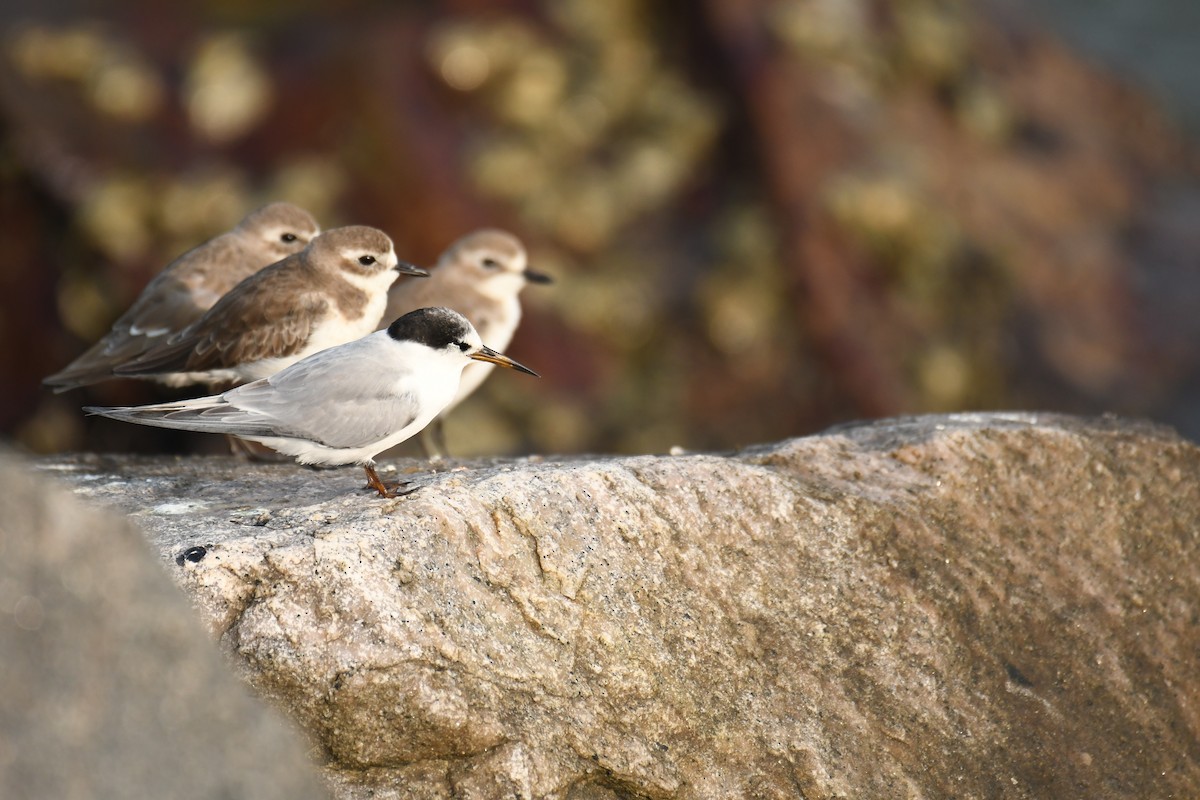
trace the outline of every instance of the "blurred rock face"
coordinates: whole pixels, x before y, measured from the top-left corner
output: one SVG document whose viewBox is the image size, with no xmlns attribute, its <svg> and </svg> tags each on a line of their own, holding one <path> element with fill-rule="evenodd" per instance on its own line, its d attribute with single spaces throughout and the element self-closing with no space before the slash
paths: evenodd
<svg viewBox="0 0 1200 800">
<path fill-rule="evenodd" d="M 511 229 L 529 243 L 533 265 L 560 278 L 554 287 L 526 293 L 527 314 L 513 353 L 547 376 L 540 382 L 493 381 L 449 421 L 452 452 L 662 451 L 673 445 L 722 447 L 807 431 L 840 419 L 908 411 L 1020 406 L 1118 410 L 1188 421 L 1195 417 L 1196 319 L 1195 236 L 1184 222 L 1199 203 L 1194 154 L 1143 98 L 1010 17 L 993 21 L 974 5 L 923 0 L 709 0 L 681 15 L 641 0 L 567 0 L 509 10 L 463 2 L 423 15 L 401 9 L 348 18 L 336 28 L 264 9 L 199 30 L 160 10 L 139 25 L 90 21 L 13 28 L 0 59 L 0 107 L 13 134 L 7 142 L 18 177 L 3 225 L 15 248 L 6 288 L 29 302 L 0 318 L 7 342 L 31 340 L 31 346 L 0 351 L 16 388 L 0 400 L 0 424 L 33 448 L 193 448 L 207 445 L 96 426 L 74 417 L 78 404 L 144 402 L 162 397 L 146 386 L 119 383 L 65 399 L 42 396 L 34 384 L 97 336 L 162 264 L 267 199 L 288 199 L 313 210 L 325 226 L 362 222 L 387 229 L 406 259 L 426 264 L 464 231 L 490 224 Z"/>
<path fill-rule="evenodd" d="M 885 420 L 731 454 L 458 464 L 455 470 L 409 476 L 421 489 L 393 502 L 367 496 L 358 470 L 320 471 L 219 459 L 59 457 L 42 462 L 80 495 L 135 513 L 155 549 L 253 684 L 308 730 L 340 797 L 706 798 L 841 797 L 917 797 L 1193 797 L 1200 791 L 1200 750 L 1195 703 L 1199 667 L 1200 449 L 1168 430 L 1141 423 L 1021 414 L 974 414 Z"/>
<path fill-rule="evenodd" d="M 31 463 L 0 452 L 0 478 L 7 490 L 0 497 L 0 735 L 0 795 L 11 800 L 35 800 L 48 797 L 315 798 L 327 796 L 306 761 L 302 743 L 281 719 L 251 698 L 206 637 L 188 603 L 169 582 L 138 531 L 116 515 L 74 501 L 44 474 L 34 478 Z"/>
</svg>

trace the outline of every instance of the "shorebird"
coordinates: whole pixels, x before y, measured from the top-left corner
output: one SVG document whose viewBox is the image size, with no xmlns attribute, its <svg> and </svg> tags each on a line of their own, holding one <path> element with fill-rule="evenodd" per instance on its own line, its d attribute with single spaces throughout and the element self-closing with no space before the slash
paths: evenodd
<svg viewBox="0 0 1200 800">
<path fill-rule="evenodd" d="M 250 276 L 233 288 L 199 319 L 169 341 L 112 370 L 118 376 L 174 376 L 177 381 L 213 385 L 250 382 L 271 375 L 316 352 L 356 339 L 375 329 L 386 305 L 387 290 L 400 274 L 424 276 L 429 273 L 397 260 L 391 239 L 380 230 L 360 225 L 328 230 L 314 238 L 305 249 Z"/>
<path fill-rule="evenodd" d="M 236 227 L 186 252 L 167 265 L 144 289 L 134 303 L 113 325 L 108 334 L 62 370 L 44 379 L 44 384 L 59 392 L 113 378 L 114 367 L 135 359 L 174 336 L 196 321 L 224 295 L 243 280 L 263 268 L 302 250 L 319 232 L 319 225 L 308 212 L 290 203 L 276 202 L 260 208 L 246 216 Z M 155 376 L 169 385 L 182 385 L 188 382 L 173 375 Z"/>
</svg>

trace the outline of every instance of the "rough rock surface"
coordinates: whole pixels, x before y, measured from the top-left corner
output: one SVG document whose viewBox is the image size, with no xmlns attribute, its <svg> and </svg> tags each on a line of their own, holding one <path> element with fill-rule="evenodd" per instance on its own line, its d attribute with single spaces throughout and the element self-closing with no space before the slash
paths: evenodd
<svg viewBox="0 0 1200 800">
<path fill-rule="evenodd" d="M 306 758 L 303 740 L 274 712 L 253 698 L 232 672 L 187 603 L 158 565 L 141 532 L 116 515 L 85 506 L 58 488 L 34 481 L 28 465 L 0 451 L 0 685 L 0 797 L 9 800 L 131 798 L 304 800 L 330 796 Z"/>
<path fill-rule="evenodd" d="M 1200 794 L 1200 449 L 1164 428 L 1120 420 L 1014 414 L 925 417 L 850 427 L 732 454 L 475 464 L 415 478 L 422 489 L 387 502 L 362 491 L 360 473 L 210 460 L 55 458 L 41 464 L 81 495 L 130 512 L 256 688 L 288 710 L 321 744 L 327 772 L 341 797 L 771 798 L 896 797 L 926 798 L 1194 797 Z"/>
</svg>

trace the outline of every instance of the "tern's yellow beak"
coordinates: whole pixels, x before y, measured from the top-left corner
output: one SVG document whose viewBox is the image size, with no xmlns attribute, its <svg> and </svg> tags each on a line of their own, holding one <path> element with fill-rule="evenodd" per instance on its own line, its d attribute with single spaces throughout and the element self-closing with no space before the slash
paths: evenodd
<svg viewBox="0 0 1200 800">
<path fill-rule="evenodd" d="M 477 352 L 468 356 L 472 359 L 496 364 L 500 366 L 517 370 L 537 377 L 541 377 L 537 373 L 512 359 L 490 348 L 484 346 Z"/>
</svg>

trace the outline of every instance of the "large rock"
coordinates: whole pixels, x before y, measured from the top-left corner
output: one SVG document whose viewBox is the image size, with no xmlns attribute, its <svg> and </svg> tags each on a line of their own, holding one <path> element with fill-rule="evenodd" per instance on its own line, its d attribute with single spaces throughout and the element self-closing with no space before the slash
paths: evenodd
<svg viewBox="0 0 1200 800">
<path fill-rule="evenodd" d="M 313 471 L 216 459 L 57 458 L 42 464 L 82 495 L 130 512 L 255 687 L 293 715 L 323 746 L 321 757 L 340 796 L 349 798 L 520 797 L 598 798 L 851 797 L 1193 797 L 1200 794 L 1200 449 L 1166 429 L 1133 422 L 1015 414 L 902 419 L 837 430 L 732 454 L 473 464 L 425 476 L 416 494 L 386 502 L 364 491 L 358 471 Z"/>
<path fill-rule="evenodd" d="M 0 452 L 0 693 L 0 796 L 6 800 L 134 798 L 305 800 L 329 796 L 306 758 L 303 742 L 278 714 L 254 699 L 232 675 L 185 599 L 158 566 L 141 533 L 125 520 L 82 504 L 58 488 L 34 480 L 28 465 Z"/>
</svg>

